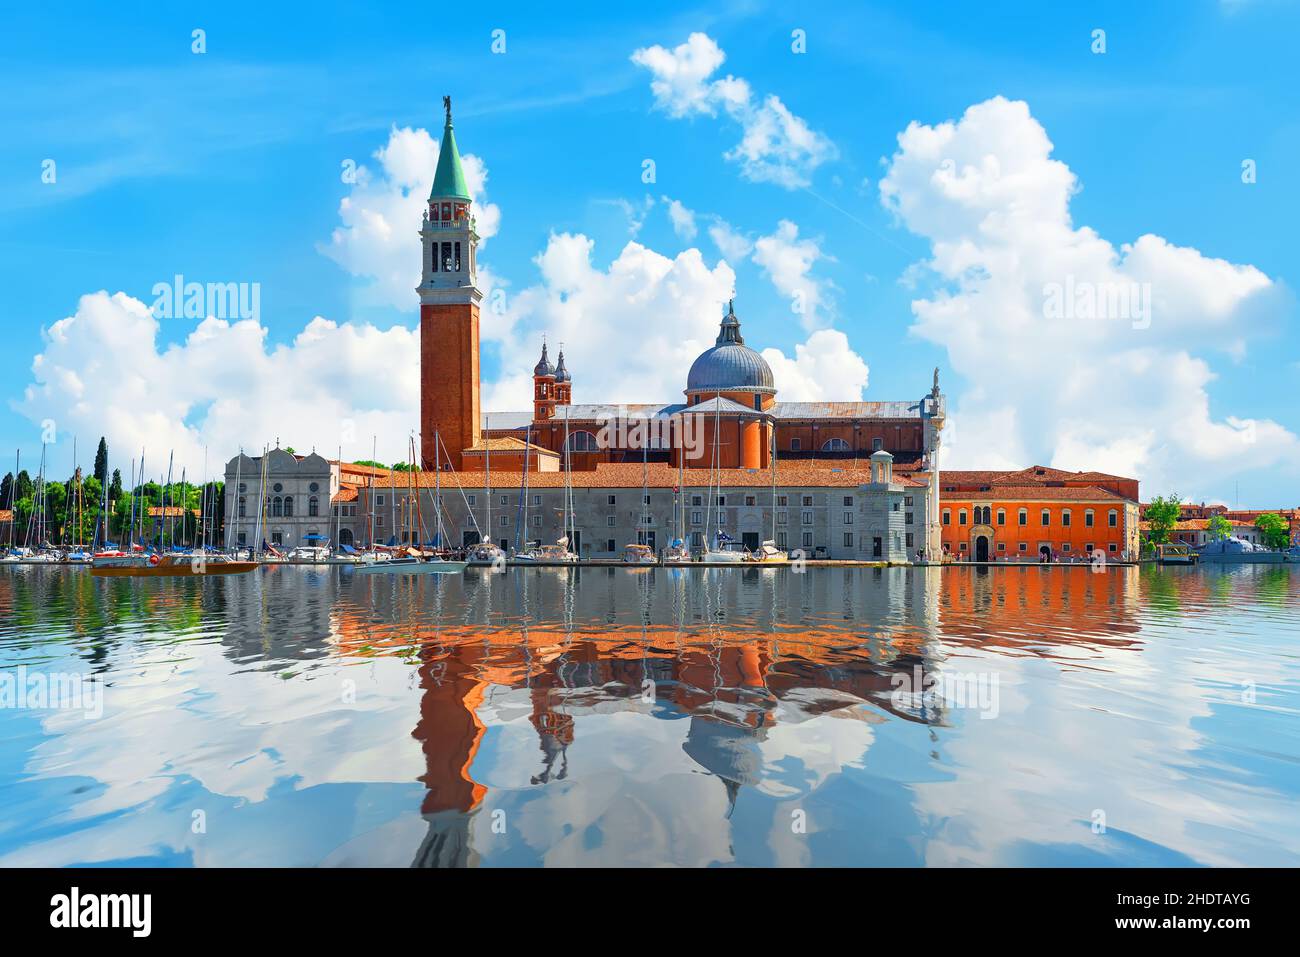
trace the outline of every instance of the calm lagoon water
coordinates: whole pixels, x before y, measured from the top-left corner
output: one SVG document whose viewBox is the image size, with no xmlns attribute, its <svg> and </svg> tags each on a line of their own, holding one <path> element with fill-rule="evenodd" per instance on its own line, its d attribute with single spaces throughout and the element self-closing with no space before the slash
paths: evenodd
<svg viewBox="0 0 1300 957">
<path fill-rule="evenodd" d="M 1106 569 L 1029 567 L 992 569 L 519 569 L 420 579 L 353 575 L 350 569 L 279 567 L 213 580 L 94 579 L 82 569 L 0 568 L 0 673 L 48 687 L 53 675 L 98 682 L 102 715 L 84 699 L 81 708 L 0 707 L 0 865 L 324 866 L 681 865 L 1300 865 L 1300 567 Z"/>
</svg>

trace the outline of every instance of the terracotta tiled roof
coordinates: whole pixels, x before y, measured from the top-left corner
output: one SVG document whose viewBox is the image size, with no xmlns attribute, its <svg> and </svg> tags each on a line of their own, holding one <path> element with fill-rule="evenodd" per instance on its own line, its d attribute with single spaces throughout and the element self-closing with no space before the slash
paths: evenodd
<svg viewBox="0 0 1300 957">
<path fill-rule="evenodd" d="M 1108 490 L 1093 486 L 1068 487 L 1039 485 L 992 485 L 987 491 L 946 491 L 947 483 L 946 476 L 941 472 L 940 487 L 940 501 L 1019 501 L 1030 503 L 1045 501 L 1086 502 L 1112 502 L 1121 503 L 1129 500 Z"/>
<path fill-rule="evenodd" d="M 390 474 L 392 470 L 388 468 L 379 468 L 356 463 L 346 462 L 341 463 L 337 460 L 331 460 L 330 464 L 335 465 L 339 465 L 342 473 L 349 474 L 353 474 L 367 477 L 372 475 L 379 476 L 385 476 Z"/>
<path fill-rule="evenodd" d="M 358 492 L 357 488 L 350 486 L 343 486 L 331 499 L 332 504 L 351 502 L 358 500 Z"/>
<path fill-rule="evenodd" d="M 13 519 L 13 514 L 12 510 L 0 510 L 0 522 L 11 522 Z"/>
<path fill-rule="evenodd" d="M 1033 466 L 1020 470 L 942 470 L 941 475 L 941 486 L 1028 485 L 1050 482 L 1095 482 L 1134 481 L 1128 478 L 1095 471 L 1073 472 L 1041 466 Z"/>
<path fill-rule="evenodd" d="M 778 463 L 777 487 L 853 487 L 871 482 L 869 470 L 864 468 L 836 470 L 800 462 Z M 641 488 L 643 479 L 642 465 L 638 463 L 602 463 L 593 471 L 575 471 L 570 474 L 574 488 Z M 771 484 L 771 472 L 766 469 L 725 469 L 712 479 L 723 487 L 766 488 Z M 679 472 L 675 467 L 662 463 L 651 463 L 646 467 L 647 484 L 653 488 L 672 488 L 679 484 Z M 482 471 L 441 473 L 442 488 L 455 488 L 457 484 L 468 491 L 484 488 L 486 476 Z M 565 472 L 528 472 L 528 485 L 533 488 L 559 488 L 565 485 Z M 710 469 L 687 469 L 680 478 L 686 487 L 703 490 L 710 485 Z M 491 488 L 519 488 L 522 482 L 522 473 L 492 470 Z M 375 481 L 376 488 L 402 488 L 408 486 L 408 472 Z M 417 473 L 419 487 L 432 487 L 435 483 L 436 472 Z M 924 483 L 896 474 L 895 483 L 908 488 L 924 487 Z"/>
<path fill-rule="evenodd" d="M 512 436 L 506 437 L 494 437 L 482 440 L 474 446 L 464 450 L 462 454 L 481 454 L 485 451 L 499 452 L 522 453 L 529 448 L 533 454 L 543 454 L 559 458 L 559 453 Z"/>
</svg>

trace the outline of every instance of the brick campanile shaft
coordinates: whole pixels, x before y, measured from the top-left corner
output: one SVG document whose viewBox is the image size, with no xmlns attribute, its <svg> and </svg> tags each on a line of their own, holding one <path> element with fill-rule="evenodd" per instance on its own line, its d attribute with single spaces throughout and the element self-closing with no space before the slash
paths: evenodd
<svg viewBox="0 0 1300 957">
<path fill-rule="evenodd" d="M 420 297 L 420 378 L 421 458 L 424 469 L 433 469 L 438 458 L 458 470 L 462 469 L 462 451 L 479 444 L 481 436 L 480 395 L 479 305 L 482 296 L 476 285 L 476 248 L 478 240 L 471 201 L 453 131 L 450 97 L 444 97 L 446 120 L 428 208 L 420 231 L 423 259 L 421 284 L 416 289 Z M 440 439 L 442 452 L 435 454 L 435 445 Z"/>
</svg>

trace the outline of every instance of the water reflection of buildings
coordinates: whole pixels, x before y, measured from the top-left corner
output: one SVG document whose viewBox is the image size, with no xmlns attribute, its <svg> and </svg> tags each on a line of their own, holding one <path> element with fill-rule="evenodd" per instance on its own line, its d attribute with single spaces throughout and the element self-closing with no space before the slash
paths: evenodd
<svg viewBox="0 0 1300 957">
<path fill-rule="evenodd" d="M 501 576 L 471 573 L 463 579 L 354 580 L 335 603 L 332 633 L 339 653 L 354 656 L 396 654 L 417 647 L 421 702 L 414 734 L 425 754 L 423 814 L 430 825 L 417 864 L 471 863 L 470 818 L 488 794 L 472 770 L 488 729 L 479 713 L 493 688 L 526 689 L 530 723 L 537 737 L 536 761 L 527 781 L 538 786 L 565 780 L 582 716 L 629 710 L 664 719 L 688 719 L 681 749 L 703 770 L 720 779 L 730 815 L 742 790 L 762 782 L 761 744 L 778 721 L 802 721 L 830 714 L 879 722 L 883 711 L 901 720 L 939 724 L 948 720 L 942 706 L 923 711 L 894 704 L 895 676 L 915 677 L 943 667 L 951 644 L 1056 657 L 1063 643 L 1104 653 L 1138 648 L 1135 569 L 1116 569 L 1095 576 L 1085 569 L 1026 567 L 1011 569 L 822 570 L 798 576 L 783 570 L 570 570 Z M 429 610 L 445 606 L 458 612 L 450 618 Z"/>
</svg>

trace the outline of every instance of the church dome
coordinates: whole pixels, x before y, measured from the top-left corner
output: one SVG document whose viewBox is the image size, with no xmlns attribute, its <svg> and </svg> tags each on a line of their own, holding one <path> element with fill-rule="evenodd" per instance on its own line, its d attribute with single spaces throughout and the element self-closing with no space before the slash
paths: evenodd
<svg viewBox="0 0 1300 957">
<path fill-rule="evenodd" d="M 548 357 L 546 345 L 544 341 L 541 357 L 534 369 L 534 377 L 553 377 L 556 373 L 555 367 L 551 363 Z"/>
<path fill-rule="evenodd" d="M 769 365 L 758 352 L 746 346 L 740 332 L 740 324 L 730 303 L 728 313 L 722 321 L 720 331 L 714 346 L 700 355 L 688 370 L 687 394 L 703 392 L 754 392 L 775 394 L 774 376 Z"/>
</svg>

